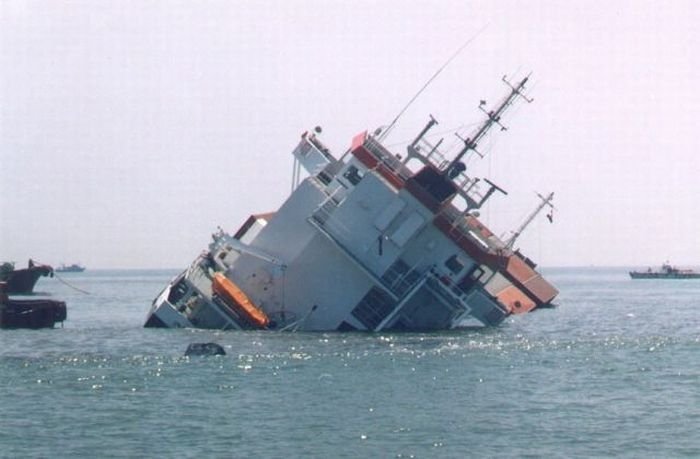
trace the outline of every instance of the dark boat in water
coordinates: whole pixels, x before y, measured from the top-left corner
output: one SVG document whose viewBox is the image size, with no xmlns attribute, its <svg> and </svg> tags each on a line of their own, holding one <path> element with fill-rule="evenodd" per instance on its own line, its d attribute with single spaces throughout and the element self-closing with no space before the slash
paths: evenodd
<svg viewBox="0 0 700 459">
<path fill-rule="evenodd" d="M 645 271 L 632 271 L 628 273 L 632 279 L 700 279 L 700 273 L 694 271 L 690 269 L 679 269 L 667 263 L 663 263 L 660 270 L 653 270 L 649 268 Z"/>
<path fill-rule="evenodd" d="M 6 291 L 8 285 L 4 282 L 0 282 L 0 329 L 27 328 L 31 329 L 48 328 L 53 328 L 57 322 L 63 322 L 67 316 L 67 310 L 65 302 L 53 300 L 45 299 L 17 300 L 8 298 Z"/>
<path fill-rule="evenodd" d="M 81 272 L 85 271 L 85 267 L 79 264 L 74 264 L 68 265 L 62 264 L 62 265 L 56 268 L 54 272 L 63 273 L 68 273 Z"/>
<path fill-rule="evenodd" d="M 14 263 L 10 262 L 5 262 L 0 265 L 0 282 L 4 282 L 7 284 L 6 289 L 7 294 L 31 294 L 37 281 L 41 277 L 53 277 L 54 271 L 50 265 L 36 264 L 31 258 L 28 262 L 28 267 L 23 269 L 15 269 Z"/>
</svg>

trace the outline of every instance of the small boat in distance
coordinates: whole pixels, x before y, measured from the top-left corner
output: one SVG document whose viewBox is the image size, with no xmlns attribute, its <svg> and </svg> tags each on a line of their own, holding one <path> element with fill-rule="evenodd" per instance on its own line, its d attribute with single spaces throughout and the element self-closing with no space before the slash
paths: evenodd
<svg viewBox="0 0 700 459">
<path fill-rule="evenodd" d="M 696 279 L 700 278 L 700 273 L 694 271 L 690 269 L 680 269 L 667 263 L 663 263 L 660 270 L 654 270 L 650 267 L 645 271 L 630 271 L 629 274 L 632 279 Z"/>
<path fill-rule="evenodd" d="M 81 264 L 74 264 L 68 265 L 62 264 L 57 269 L 56 267 L 55 272 L 64 273 L 77 272 L 81 272 L 85 271 L 86 267 L 79 265 Z"/>
</svg>

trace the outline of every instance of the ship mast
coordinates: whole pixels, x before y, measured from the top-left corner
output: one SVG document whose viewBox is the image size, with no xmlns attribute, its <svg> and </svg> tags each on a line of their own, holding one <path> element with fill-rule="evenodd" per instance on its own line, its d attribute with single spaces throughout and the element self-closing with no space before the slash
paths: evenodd
<svg viewBox="0 0 700 459">
<path fill-rule="evenodd" d="M 476 151 L 481 156 L 482 156 L 476 149 L 478 143 L 494 124 L 498 124 L 503 131 L 508 129 L 500 123 L 501 117 L 506 110 L 519 96 L 525 99 L 529 104 L 533 100 L 528 98 L 523 93 L 525 85 L 529 79 L 529 75 L 514 86 L 503 76 L 502 80 L 511 87 L 511 91 L 500 104 L 496 109 L 487 112 L 483 107 L 486 103 L 483 99 L 480 103 L 479 108 L 487 114 L 487 118 L 477 132 L 471 137 L 463 140 L 465 145 L 458 155 L 453 159 L 443 173 L 448 174 L 451 169 L 456 166 L 465 154 L 472 150 Z"/>
<path fill-rule="evenodd" d="M 554 207 L 551 202 L 555 193 L 551 192 L 546 198 L 537 192 L 537 196 L 541 199 L 541 203 L 537 207 L 525 220 L 520 226 L 513 234 L 506 244 L 506 248 L 512 249 L 517 239 L 527 227 L 533 221 L 543 208 L 548 207 L 553 211 Z M 551 222 L 551 213 L 548 216 Z"/>
</svg>

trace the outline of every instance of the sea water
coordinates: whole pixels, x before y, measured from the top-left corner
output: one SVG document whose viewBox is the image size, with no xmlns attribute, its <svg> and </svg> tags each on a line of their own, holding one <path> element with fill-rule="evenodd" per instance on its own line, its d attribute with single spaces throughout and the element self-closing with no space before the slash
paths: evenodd
<svg viewBox="0 0 700 459">
<path fill-rule="evenodd" d="M 293 333 L 142 329 L 150 303 L 176 271 L 88 271 L 39 281 L 36 289 L 43 295 L 68 302 L 68 321 L 53 330 L 0 330 L 0 457 L 397 457 L 700 457 L 700 280 L 630 280 L 624 269 L 544 269 L 545 274 L 560 290 L 557 308 L 509 318 L 499 328 L 431 333 Z M 188 343 L 212 341 L 224 346 L 227 356 L 184 358 Z M 81 293 L 65 283 L 89 292 Z"/>
</svg>

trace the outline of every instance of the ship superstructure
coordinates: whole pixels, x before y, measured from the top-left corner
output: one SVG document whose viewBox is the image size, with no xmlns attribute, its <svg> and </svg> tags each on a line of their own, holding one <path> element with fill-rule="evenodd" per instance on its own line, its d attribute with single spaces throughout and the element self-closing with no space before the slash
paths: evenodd
<svg viewBox="0 0 700 459">
<path fill-rule="evenodd" d="M 305 132 L 293 152 L 294 166 L 293 192 L 276 212 L 252 216 L 232 235 L 219 228 L 210 245 L 183 273 L 176 277 L 154 301 L 146 322 L 146 327 L 192 327 L 224 329 L 323 330 L 437 330 L 453 328 L 472 320 L 484 325 L 497 325 L 510 315 L 548 306 L 559 292 L 536 271 L 534 263 L 498 237 L 478 219 L 478 211 L 496 191 L 506 193 L 494 183 L 467 175 L 464 159 L 468 154 L 478 154 L 477 144 L 493 125 L 501 127 L 501 116 L 516 99 L 522 98 L 527 78 L 510 87 L 508 95 L 490 112 L 480 105 L 487 117 L 455 155 L 441 150 L 441 140 L 432 144 L 426 135 L 438 122 L 432 117 L 401 156 L 393 153 L 382 144 L 382 132 L 362 132 L 353 138 L 349 150 L 338 160 L 322 142 L 316 132 Z M 302 180 L 302 167 L 308 176 Z"/>
</svg>

